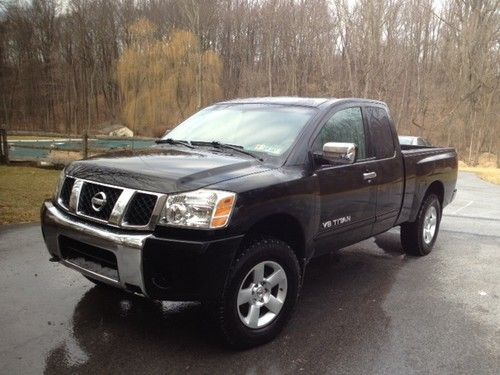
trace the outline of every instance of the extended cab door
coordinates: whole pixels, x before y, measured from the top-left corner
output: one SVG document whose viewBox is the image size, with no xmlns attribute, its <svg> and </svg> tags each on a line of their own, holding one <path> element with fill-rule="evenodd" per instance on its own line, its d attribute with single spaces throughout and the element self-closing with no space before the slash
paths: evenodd
<svg viewBox="0 0 500 375">
<path fill-rule="evenodd" d="M 368 158 L 366 139 L 367 135 L 361 109 L 358 105 L 353 107 L 342 107 L 334 112 L 325 122 L 312 144 L 312 151 L 314 156 L 315 170 L 319 185 L 320 217 L 319 227 L 315 241 L 316 255 L 326 253 L 338 248 L 357 242 L 370 236 L 375 218 L 376 194 L 376 188 L 367 177 L 372 171 L 373 158 Z M 357 155 L 356 160 L 353 164 L 343 165 L 333 165 L 321 159 L 323 145 L 328 142 L 347 142 L 357 144 Z"/>
<path fill-rule="evenodd" d="M 383 232 L 393 227 L 400 211 L 403 197 L 404 183 L 404 168 L 402 158 L 396 147 L 397 137 L 388 112 L 385 106 L 380 105 L 370 105 L 362 108 L 368 125 L 370 138 L 371 154 L 375 155 L 375 160 L 373 164 L 373 168 L 376 175 L 372 182 L 376 186 L 377 190 L 376 220 L 373 229 L 373 235 Z"/>
</svg>

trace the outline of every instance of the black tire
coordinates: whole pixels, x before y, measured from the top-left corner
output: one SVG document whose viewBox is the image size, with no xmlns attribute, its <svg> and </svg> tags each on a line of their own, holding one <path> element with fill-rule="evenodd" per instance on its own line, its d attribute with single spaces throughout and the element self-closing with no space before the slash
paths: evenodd
<svg viewBox="0 0 500 375">
<path fill-rule="evenodd" d="M 415 256 L 425 256 L 431 252 L 438 236 L 442 212 L 441 205 L 438 198 L 435 194 L 429 194 L 424 199 L 418 212 L 416 220 L 412 222 L 405 223 L 401 225 L 401 240 L 402 246 L 406 253 Z M 437 216 L 435 230 L 431 240 L 427 242 L 424 238 L 425 221 L 426 215 L 433 207 Z"/>
<path fill-rule="evenodd" d="M 219 328 L 225 340 L 230 346 L 242 349 L 260 345 L 272 340 L 280 333 L 290 318 L 298 297 L 301 285 L 300 268 L 296 256 L 288 244 L 280 240 L 272 238 L 261 238 L 248 243 L 235 261 L 232 267 L 220 300 L 216 304 L 214 313 Z M 245 325 L 240 317 L 241 310 L 243 305 L 238 306 L 237 300 L 240 289 L 249 280 L 252 270 L 264 262 L 277 263 L 285 273 L 287 282 L 286 293 L 281 309 L 268 324 L 259 328 L 251 328 Z M 267 309 L 263 309 L 260 314 L 265 314 Z M 276 288 L 265 289 L 271 291 Z M 248 308 L 252 308 L 249 302 Z"/>
</svg>

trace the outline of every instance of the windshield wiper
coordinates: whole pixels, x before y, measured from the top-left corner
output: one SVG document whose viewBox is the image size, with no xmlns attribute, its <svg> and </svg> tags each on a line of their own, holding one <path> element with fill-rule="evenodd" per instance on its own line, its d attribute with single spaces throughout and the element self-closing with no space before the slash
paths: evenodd
<svg viewBox="0 0 500 375">
<path fill-rule="evenodd" d="M 196 145 L 206 145 L 211 146 L 218 149 L 230 149 L 238 152 L 252 157 L 260 161 L 264 160 L 260 157 L 248 151 L 244 150 L 243 146 L 224 143 L 223 143 L 216 141 L 191 141 L 191 144 Z"/>
<path fill-rule="evenodd" d="M 170 138 L 166 138 L 168 139 L 159 139 L 154 142 L 157 144 L 173 144 L 171 145 L 179 144 L 189 148 L 194 149 L 194 146 L 191 145 L 189 141 L 179 140 L 174 139 Z"/>
</svg>

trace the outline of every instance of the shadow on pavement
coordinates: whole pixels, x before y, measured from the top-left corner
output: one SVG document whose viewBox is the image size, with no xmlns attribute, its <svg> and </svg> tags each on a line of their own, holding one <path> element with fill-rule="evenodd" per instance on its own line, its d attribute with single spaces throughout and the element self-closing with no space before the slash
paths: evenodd
<svg viewBox="0 0 500 375">
<path fill-rule="evenodd" d="M 390 255 L 399 255 L 404 254 L 401 244 L 400 239 L 400 235 L 399 230 L 397 233 L 393 232 L 386 232 L 382 234 L 375 237 L 375 244 L 381 249 Z"/>
<path fill-rule="evenodd" d="M 388 339 L 391 321 L 384 312 L 382 304 L 405 260 L 401 258 L 399 235 L 392 233 L 377 236 L 376 244 L 390 256 L 380 256 L 370 243 L 364 242 L 335 253 L 318 258 L 309 263 L 303 288 L 294 316 L 283 333 L 271 343 L 254 349 L 240 352 L 227 349 L 217 337 L 205 318 L 202 308 L 197 303 L 157 303 L 106 287 L 94 287 L 85 294 L 75 307 L 72 319 L 71 335 L 50 351 L 46 359 L 46 374 L 66 373 L 120 372 L 135 373 L 139 372 L 158 373 L 188 371 L 199 373 L 261 373 L 306 371 L 315 372 L 341 371 L 348 368 L 350 372 L 367 372 Z"/>
</svg>

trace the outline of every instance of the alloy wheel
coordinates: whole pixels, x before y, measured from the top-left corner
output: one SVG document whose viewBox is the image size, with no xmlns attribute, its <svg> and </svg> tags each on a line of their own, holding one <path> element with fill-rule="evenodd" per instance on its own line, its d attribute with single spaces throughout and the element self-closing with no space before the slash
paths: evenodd
<svg viewBox="0 0 500 375">
<path fill-rule="evenodd" d="M 247 273 L 240 286 L 237 297 L 237 309 L 241 322 L 246 326 L 253 329 L 261 328 L 269 324 L 276 319 L 285 302 L 287 291 L 287 278 L 285 270 L 278 263 L 271 261 L 264 261 L 256 265 Z"/>
</svg>

